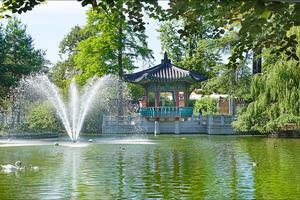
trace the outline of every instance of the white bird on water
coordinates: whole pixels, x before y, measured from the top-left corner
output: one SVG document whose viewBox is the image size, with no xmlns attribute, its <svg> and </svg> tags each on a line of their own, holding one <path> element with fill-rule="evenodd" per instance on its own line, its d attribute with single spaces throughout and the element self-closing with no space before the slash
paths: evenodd
<svg viewBox="0 0 300 200">
<path fill-rule="evenodd" d="M 4 165 L 0 165 L 0 167 L 4 173 L 8 173 L 15 172 L 18 170 L 20 170 L 24 169 L 23 163 L 21 161 L 17 161 L 15 164 L 15 165 L 10 164 Z"/>
<path fill-rule="evenodd" d="M 30 167 L 32 171 L 39 171 L 39 167 L 37 166 L 32 166 Z"/>
</svg>

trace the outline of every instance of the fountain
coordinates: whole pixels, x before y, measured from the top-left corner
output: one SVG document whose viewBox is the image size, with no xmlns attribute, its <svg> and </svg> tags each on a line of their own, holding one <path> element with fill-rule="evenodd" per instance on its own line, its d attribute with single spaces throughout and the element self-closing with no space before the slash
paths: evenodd
<svg viewBox="0 0 300 200">
<path fill-rule="evenodd" d="M 52 105 L 56 111 L 57 114 L 61 120 L 64 127 L 66 131 L 72 142 L 76 142 L 77 141 L 85 119 L 87 114 L 91 110 L 91 106 L 95 100 L 101 90 L 101 86 L 106 86 L 110 83 L 114 83 L 117 81 L 115 77 L 110 76 L 106 76 L 101 78 L 96 78 L 92 79 L 84 86 L 80 92 L 74 79 L 72 81 L 69 88 L 68 100 L 65 103 L 62 95 L 59 88 L 53 83 L 49 80 L 48 76 L 44 75 L 37 75 L 23 80 L 23 89 L 26 85 L 26 90 L 30 89 L 41 96 L 46 98 Z"/>
</svg>

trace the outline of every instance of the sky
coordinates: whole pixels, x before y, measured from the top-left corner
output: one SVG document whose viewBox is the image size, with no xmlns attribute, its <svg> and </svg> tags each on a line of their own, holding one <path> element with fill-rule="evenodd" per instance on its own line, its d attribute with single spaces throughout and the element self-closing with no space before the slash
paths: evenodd
<svg viewBox="0 0 300 200">
<path fill-rule="evenodd" d="M 16 16 L 21 19 L 22 22 L 27 25 L 27 30 L 34 40 L 35 47 L 41 49 L 46 50 L 46 58 L 53 63 L 57 62 L 59 60 L 58 47 L 61 40 L 66 36 L 73 26 L 77 25 L 82 26 L 85 24 L 86 18 L 85 14 L 89 7 L 82 7 L 80 2 L 76 1 L 69 0 L 53 1 L 49 0 L 47 3 L 40 5 L 36 6 L 33 10 Z M 146 29 L 146 33 L 148 36 L 148 42 L 149 48 L 153 50 L 155 59 L 154 62 L 155 63 L 159 62 L 162 58 L 161 47 L 159 40 L 159 35 L 156 30 L 160 24 L 152 19 L 146 19 L 146 23 L 148 22 Z M 139 68 L 143 69 L 148 67 L 149 63 L 138 62 Z M 162 4 L 167 5 L 167 2 L 161 2 Z"/>
</svg>

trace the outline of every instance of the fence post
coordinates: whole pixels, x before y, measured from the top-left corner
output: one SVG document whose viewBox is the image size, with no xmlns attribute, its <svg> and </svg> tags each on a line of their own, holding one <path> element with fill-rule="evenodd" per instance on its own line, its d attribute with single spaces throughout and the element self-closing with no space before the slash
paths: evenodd
<svg viewBox="0 0 300 200">
<path fill-rule="evenodd" d="M 209 125 L 213 125 L 214 124 L 213 120 L 213 116 L 211 115 L 209 115 Z"/>
<path fill-rule="evenodd" d="M 221 124 L 223 127 L 224 123 L 224 117 L 225 116 L 221 115 Z"/>
</svg>

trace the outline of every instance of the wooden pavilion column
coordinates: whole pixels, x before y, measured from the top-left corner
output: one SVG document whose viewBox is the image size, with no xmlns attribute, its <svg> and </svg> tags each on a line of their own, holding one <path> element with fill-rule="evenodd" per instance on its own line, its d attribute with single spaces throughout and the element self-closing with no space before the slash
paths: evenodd
<svg viewBox="0 0 300 200">
<path fill-rule="evenodd" d="M 149 107 L 149 93 L 147 88 L 145 88 L 144 91 L 145 100 L 146 104 L 146 107 Z"/>
<path fill-rule="evenodd" d="M 160 92 L 158 89 L 155 93 L 155 107 L 159 107 L 160 93 Z"/>
<path fill-rule="evenodd" d="M 187 85 L 184 92 L 184 107 L 188 107 L 189 95 L 189 88 Z"/>
<path fill-rule="evenodd" d="M 172 93 L 173 105 L 175 108 L 176 104 L 176 96 L 175 98 L 176 94 L 175 95 L 176 92 L 175 91 L 173 92 Z"/>
<path fill-rule="evenodd" d="M 179 92 L 178 88 L 175 92 L 175 107 L 179 107 L 179 102 L 180 100 L 179 96 Z"/>
<path fill-rule="evenodd" d="M 189 96 L 188 93 L 187 89 L 184 93 L 184 107 L 188 107 L 188 98 Z"/>
</svg>

